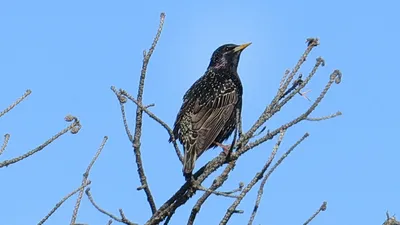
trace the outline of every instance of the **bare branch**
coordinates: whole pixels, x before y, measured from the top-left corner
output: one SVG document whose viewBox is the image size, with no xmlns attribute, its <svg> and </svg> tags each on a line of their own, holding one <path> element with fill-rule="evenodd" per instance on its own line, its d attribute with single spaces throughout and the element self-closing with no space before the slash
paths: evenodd
<svg viewBox="0 0 400 225">
<path fill-rule="evenodd" d="M 400 221 L 397 221 L 395 216 L 396 215 L 390 216 L 388 211 L 387 210 L 386 215 L 387 219 L 386 220 L 383 224 L 384 225 L 400 225 Z"/>
<path fill-rule="evenodd" d="M 138 225 L 138 224 L 131 222 L 126 218 L 121 208 L 120 210 L 119 210 L 121 218 L 119 218 L 116 216 L 106 211 L 98 206 L 95 202 L 90 192 L 90 188 L 87 188 L 85 192 L 88 197 L 89 200 L 96 209 L 100 212 L 108 216 L 114 220 L 128 225 Z"/>
<path fill-rule="evenodd" d="M 269 105 L 266 107 L 264 111 L 257 120 L 247 133 L 242 136 L 239 140 L 239 144 L 240 143 L 248 144 L 247 143 L 250 137 L 252 137 L 255 132 L 270 118 L 278 111 L 273 110 L 285 92 L 290 83 L 300 68 L 302 64 L 306 61 L 306 59 L 313 48 L 320 44 L 319 43 L 318 39 L 312 38 L 310 42 L 308 43 L 310 43 L 292 71 L 288 76 L 285 72 L 284 77 L 288 77 L 285 82 L 281 82 L 281 86 L 278 90 L 276 95 Z M 293 95 L 289 95 L 288 100 L 292 98 L 295 93 Z"/>
<path fill-rule="evenodd" d="M 31 90 L 28 89 L 23 95 L 23 96 L 18 99 L 12 104 L 4 110 L 1 112 L 0 113 L 0 117 L 1 117 L 7 113 L 11 110 L 21 102 L 27 97 L 31 94 Z"/>
<path fill-rule="evenodd" d="M 208 188 L 206 188 L 200 185 L 194 185 L 194 189 L 195 188 L 198 190 L 205 191 L 203 192 L 208 192 L 212 194 L 214 194 L 218 196 L 222 196 L 232 198 L 238 198 L 238 196 L 236 195 L 232 195 L 235 193 L 241 191 L 242 188 L 238 188 L 231 191 L 227 191 L 225 192 L 212 190 Z"/>
<path fill-rule="evenodd" d="M 308 117 L 304 120 L 313 121 L 318 121 L 330 119 L 341 115 L 343 114 L 339 111 L 335 113 L 327 116 L 315 118 Z"/>
<path fill-rule="evenodd" d="M 4 162 L 0 162 L 0 168 L 7 166 L 8 166 L 24 159 L 42 150 L 43 149 L 55 140 L 59 138 L 61 136 L 69 131 L 74 134 L 78 132 L 81 126 L 79 121 L 76 117 L 70 116 L 68 116 L 64 119 L 68 122 L 74 121 L 73 122 L 73 123 L 55 135 L 39 146 L 32 150 L 22 155 L 12 159 L 3 161 Z"/>
<path fill-rule="evenodd" d="M 327 207 L 327 203 L 328 202 L 324 201 L 318 210 L 302 225 L 306 225 L 310 223 L 321 211 L 325 211 Z"/>
<path fill-rule="evenodd" d="M 153 214 L 155 213 L 157 209 L 146 178 L 141 157 L 141 150 L 140 148 L 141 144 L 140 142 L 142 130 L 143 114 L 143 108 L 138 106 L 136 112 L 136 119 L 134 135 L 133 140 L 133 146 L 136 159 L 136 162 L 141 183 L 146 194 L 149 205 Z M 143 58 L 143 62 L 139 84 L 137 96 L 137 102 L 142 103 L 143 94 L 144 90 L 144 83 L 146 75 L 147 69 L 148 64 L 156 46 L 161 34 L 165 18 L 165 14 L 161 13 L 160 17 L 160 21 L 157 33 L 149 50 L 147 54 L 144 50 L 143 54 L 144 56 Z M 121 102 L 121 109 L 123 109 L 123 106 Z"/>
<path fill-rule="evenodd" d="M 2 147 L 0 149 L 0 156 L 5 150 L 5 149 L 7 146 L 10 136 L 10 134 L 5 134 L 4 137 L 4 141 Z"/>
<path fill-rule="evenodd" d="M 196 181 L 201 184 L 206 178 L 220 167 L 225 164 L 236 160 L 243 154 L 262 143 L 275 137 L 281 130 L 285 130 L 297 124 L 309 116 L 315 109 L 324 97 L 327 92 L 330 88 L 333 82 L 338 83 L 338 79 L 340 82 L 341 74 L 339 70 L 335 70 L 331 75 L 329 81 L 320 95 L 309 108 L 306 112 L 302 114 L 293 120 L 283 125 L 279 128 L 267 134 L 255 141 L 247 145 L 249 138 L 253 136 L 257 129 L 253 127 L 255 126 L 261 127 L 263 123 L 254 125 L 250 130 L 240 138 L 236 144 L 238 149 L 232 153 L 229 159 L 224 155 L 219 155 L 198 170 L 193 176 Z M 186 182 L 181 187 L 173 196 L 168 199 L 146 223 L 146 225 L 159 223 L 167 217 L 178 208 L 185 203 L 193 196 L 193 192 L 190 189 L 190 185 Z M 278 106 L 276 101 L 271 103 L 272 106 L 268 106 L 258 121 L 264 121 L 272 116 L 272 114 L 276 113 L 278 109 L 283 106 L 281 101 Z M 291 93 L 287 98 L 290 98 L 305 86 L 310 75 L 309 75 L 296 90 Z M 323 64 L 323 61 L 320 57 L 317 62 Z M 274 97 L 278 99 L 280 97 Z"/>
<path fill-rule="evenodd" d="M 324 59 L 320 57 L 316 59 L 316 62 L 313 68 L 309 74 L 306 78 L 307 79 L 302 80 L 300 75 L 298 81 L 298 85 L 296 85 L 296 89 L 292 92 L 285 98 L 274 108 L 274 112 L 273 114 L 279 111 L 288 101 L 292 99 L 295 94 L 299 93 L 300 90 L 305 87 L 318 70 L 320 66 L 324 66 L 325 64 Z"/>
<path fill-rule="evenodd" d="M 275 135 L 279 133 L 279 131 L 283 129 L 287 129 L 300 122 L 306 119 L 315 109 L 325 96 L 328 91 L 338 75 L 341 74 L 339 70 L 335 70 L 330 76 L 330 79 L 323 90 L 315 101 L 309 108 L 306 112 L 302 114 L 295 119 L 283 125 L 279 128 L 253 142 L 249 144 L 244 148 L 238 150 L 238 153 L 241 154 L 257 146 L 274 137 Z"/>
<path fill-rule="evenodd" d="M 236 161 L 232 161 L 232 162 L 228 164 L 228 165 L 220 175 L 214 180 L 212 185 L 210 186 L 209 190 L 214 191 L 218 188 L 222 186 L 222 185 L 227 179 L 230 172 L 232 171 L 236 164 Z M 192 209 L 191 214 L 188 220 L 188 225 L 192 225 L 193 224 L 196 217 L 196 216 L 200 210 L 200 209 L 205 202 L 212 193 L 210 192 L 205 192 L 198 200 L 195 205 Z"/>
<path fill-rule="evenodd" d="M 44 224 L 47 220 L 62 204 L 68 199 L 79 191 L 82 190 L 92 182 L 89 179 L 87 182 L 75 190 L 73 191 L 69 194 L 64 197 L 61 201 L 57 203 L 53 209 L 37 224 L 40 225 Z"/>
<path fill-rule="evenodd" d="M 221 221 L 220 225 L 228 224 L 227 223 L 231 217 L 236 211 L 237 206 L 239 205 L 242 200 L 246 195 L 252 188 L 263 176 L 263 175 L 268 168 L 272 162 L 282 141 L 285 134 L 286 130 L 282 130 L 278 139 L 270 155 L 268 160 L 263 167 L 261 171 L 256 174 L 252 180 L 241 193 L 237 199 L 235 201 L 228 209 L 225 215 Z"/>
<path fill-rule="evenodd" d="M 183 157 L 176 141 L 174 138 L 173 132 L 171 128 L 162 120 L 153 113 L 147 109 L 149 108 L 144 106 L 140 103 L 126 91 L 121 89 L 118 92 L 114 86 L 110 87 L 115 94 L 116 94 L 119 99 L 123 99 L 127 98 L 137 105 L 139 107 L 151 118 L 161 125 L 168 133 L 173 141 L 172 140 L 175 150 L 175 151 L 182 164 L 183 162 Z M 126 122 L 126 118 L 124 116 L 124 124 L 128 124 Z M 121 102 L 122 104 L 124 100 Z M 125 113 L 122 114 L 125 115 Z"/>
<path fill-rule="evenodd" d="M 107 224 L 107 225 L 111 225 L 113 221 L 114 220 L 110 219 Z"/>
<path fill-rule="evenodd" d="M 86 183 L 88 179 L 90 171 L 95 162 L 99 156 L 105 145 L 108 139 L 108 138 L 106 135 L 103 139 L 103 140 L 94 157 L 93 157 L 84 174 L 83 173 L 82 185 Z M 82 189 L 81 189 L 78 196 L 74 209 L 71 220 L 70 225 L 75 224 L 81 201 L 82 199 L 84 190 Z"/>
<path fill-rule="evenodd" d="M 288 151 L 284 153 L 281 157 L 267 173 L 263 179 L 261 183 L 258 191 L 257 198 L 252 214 L 249 220 L 248 225 L 250 225 L 252 224 L 258 209 L 263 193 L 264 187 L 266 183 L 266 182 L 270 176 L 275 170 L 291 152 L 306 138 L 310 135 L 307 133 L 305 133 L 294 145 L 290 147 Z"/>
</svg>

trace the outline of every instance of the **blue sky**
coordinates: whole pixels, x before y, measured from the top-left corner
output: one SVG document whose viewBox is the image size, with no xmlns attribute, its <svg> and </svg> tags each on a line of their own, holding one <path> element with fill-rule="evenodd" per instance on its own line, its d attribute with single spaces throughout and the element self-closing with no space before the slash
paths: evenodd
<svg viewBox="0 0 400 225">
<path fill-rule="evenodd" d="M 249 128 L 273 96 L 285 69 L 292 68 L 305 48 L 305 38 L 319 37 L 322 44 L 313 51 L 301 72 L 308 73 L 318 56 L 322 56 L 327 62 L 309 85 L 311 98 L 315 99 L 334 69 L 340 69 L 343 74 L 342 84 L 334 86 L 313 116 L 323 116 L 341 110 L 344 116 L 327 121 L 302 123 L 287 132 L 280 154 L 289 147 L 307 131 L 311 136 L 281 165 L 268 181 L 255 224 L 302 224 L 324 201 L 328 201 L 328 210 L 320 215 L 312 224 L 381 224 L 385 218 L 385 212 L 400 213 L 400 185 L 398 166 L 399 156 L 396 129 L 399 125 L 396 95 L 399 81 L 397 71 L 400 34 L 398 30 L 398 1 L 260 1 L 245 2 L 233 1 L 206 1 L 187 3 L 175 1 L 164 2 L 102 1 L 1 1 L 0 6 L 0 73 L 2 82 L 0 108 L 5 108 L 29 88 L 33 92 L 29 98 L 12 111 L 0 119 L 0 135 L 11 133 L 8 149 L 0 157 L 0 161 L 22 154 L 42 143 L 67 125 L 62 118 L 71 113 L 80 119 L 83 127 L 77 135 L 67 134 L 35 156 L 0 171 L 1 187 L 0 193 L 2 225 L 36 224 L 65 195 L 80 185 L 82 175 L 104 136 L 109 136 L 109 141 L 91 172 L 92 193 L 97 202 L 110 212 L 117 213 L 118 208 L 123 208 L 128 218 L 135 222 L 144 223 L 150 215 L 144 193 L 135 190 L 139 185 L 132 148 L 125 134 L 117 100 L 109 88 L 114 85 L 135 95 L 142 61 L 142 51 L 149 47 L 158 25 L 160 11 L 167 14 L 163 33 L 149 66 L 144 99 L 145 104 L 156 103 L 151 110 L 172 126 L 184 92 L 205 70 L 212 52 L 221 44 L 253 42 L 242 54 L 239 70 L 244 88 L 244 127 Z M 142 145 L 142 153 L 149 182 L 158 207 L 184 182 L 180 165 L 162 127 L 145 116 Z M 243 156 L 222 190 L 234 189 L 240 181 L 247 183 L 268 158 L 274 142 L 269 142 Z M 213 195 L 202 209 L 196 224 L 214 224 L 219 222 L 232 200 Z M 272 129 L 306 110 L 310 103 L 298 97 L 266 124 Z M 85 197 L 77 221 L 92 224 L 105 224 L 108 219 L 93 208 Z M 69 224 L 75 197 L 64 204 L 46 224 Z M 231 224 L 244 224 L 248 221 L 256 196 L 256 188 L 238 208 L 245 210 L 243 215 L 234 215 Z M 194 199 L 176 213 L 171 224 L 184 224 L 195 201 Z M 197 165 L 202 165 L 218 154 L 220 150 L 210 150 L 198 160 Z M 130 126 L 134 125 L 134 104 L 129 104 L 127 109 Z"/>
</svg>

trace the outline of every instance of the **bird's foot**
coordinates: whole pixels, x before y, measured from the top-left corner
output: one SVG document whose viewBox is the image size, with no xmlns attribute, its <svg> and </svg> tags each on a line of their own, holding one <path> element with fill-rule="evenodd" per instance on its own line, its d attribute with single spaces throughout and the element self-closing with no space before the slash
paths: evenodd
<svg viewBox="0 0 400 225">
<path fill-rule="evenodd" d="M 226 154 L 224 155 L 228 155 L 229 151 L 230 151 L 231 145 L 225 145 L 218 142 L 214 142 L 216 145 L 222 148 L 224 153 Z"/>
<path fill-rule="evenodd" d="M 312 101 L 308 98 L 307 93 L 308 93 L 312 90 L 307 90 L 303 92 L 299 92 L 300 95 L 309 101 Z"/>
</svg>

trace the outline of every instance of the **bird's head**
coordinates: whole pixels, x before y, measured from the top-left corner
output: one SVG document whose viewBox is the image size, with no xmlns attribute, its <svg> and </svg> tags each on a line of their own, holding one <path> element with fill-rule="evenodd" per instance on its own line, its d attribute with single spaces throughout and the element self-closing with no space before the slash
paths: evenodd
<svg viewBox="0 0 400 225">
<path fill-rule="evenodd" d="M 236 71 L 237 69 L 240 57 L 242 51 L 252 43 L 247 43 L 245 44 L 240 45 L 232 44 L 226 44 L 221 46 L 216 49 L 212 55 L 209 66 L 209 68 L 224 69 L 230 70 L 232 71 Z"/>
</svg>

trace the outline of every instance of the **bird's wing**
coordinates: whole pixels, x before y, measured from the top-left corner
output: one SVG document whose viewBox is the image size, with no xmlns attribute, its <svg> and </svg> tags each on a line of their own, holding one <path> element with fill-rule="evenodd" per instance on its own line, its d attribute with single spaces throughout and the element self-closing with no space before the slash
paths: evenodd
<svg viewBox="0 0 400 225">
<path fill-rule="evenodd" d="M 198 137 L 191 137 L 195 139 L 193 144 L 195 145 L 197 154 L 199 156 L 213 143 L 218 135 L 223 129 L 234 110 L 235 106 L 238 101 L 238 97 L 236 92 L 233 90 L 228 92 L 224 92 L 221 96 L 221 94 L 211 102 L 208 102 L 206 105 L 202 106 L 199 105 L 199 101 L 197 101 L 193 111 L 190 116 L 191 116 L 191 121 L 193 133 Z"/>
</svg>

